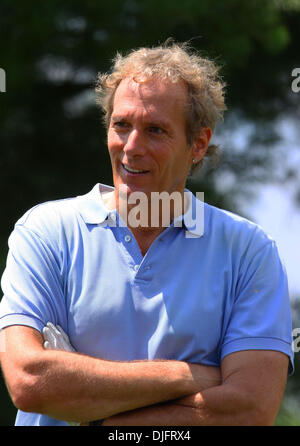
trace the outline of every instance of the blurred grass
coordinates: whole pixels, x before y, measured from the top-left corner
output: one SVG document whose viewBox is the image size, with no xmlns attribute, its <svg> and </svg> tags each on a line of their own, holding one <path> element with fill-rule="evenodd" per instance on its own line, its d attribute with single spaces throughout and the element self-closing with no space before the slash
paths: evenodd
<svg viewBox="0 0 300 446">
<path fill-rule="evenodd" d="M 300 405 L 291 397 L 285 397 L 281 406 L 280 410 L 276 419 L 275 426 L 300 426 Z"/>
</svg>

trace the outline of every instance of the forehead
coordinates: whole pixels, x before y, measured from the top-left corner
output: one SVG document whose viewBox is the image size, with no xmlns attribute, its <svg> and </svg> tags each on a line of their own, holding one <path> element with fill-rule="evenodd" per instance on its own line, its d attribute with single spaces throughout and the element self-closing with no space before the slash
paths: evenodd
<svg viewBox="0 0 300 446">
<path fill-rule="evenodd" d="M 179 81 L 174 83 L 157 79 L 151 79 L 144 82 L 136 82 L 134 79 L 126 78 L 120 82 L 115 94 L 113 112 L 119 112 L 128 110 L 131 108 L 138 109 L 142 109 L 148 113 L 155 112 L 160 112 L 170 114 L 181 114 L 185 109 L 187 102 L 187 88 L 183 81 Z"/>
</svg>

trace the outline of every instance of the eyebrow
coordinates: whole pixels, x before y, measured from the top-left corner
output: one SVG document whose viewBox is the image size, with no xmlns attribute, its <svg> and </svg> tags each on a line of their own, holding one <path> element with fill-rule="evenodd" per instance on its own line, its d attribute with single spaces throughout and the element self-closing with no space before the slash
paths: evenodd
<svg viewBox="0 0 300 446">
<path fill-rule="evenodd" d="M 120 121 L 124 121 L 127 119 L 123 116 L 119 116 L 115 115 L 116 116 L 111 116 L 111 121 L 114 122 Z"/>
<path fill-rule="evenodd" d="M 143 122 L 149 126 L 158 127 L 163 127 L 167 129 L 171 128 L 170 127 L 170 123 L 168 123 L 168 121 L 161 119 L 162 120 L 151 119 L 151 117 L 148 121 L 148 119 Z M 112 115 L 111 117 L 111 121 L 112 123 L 121 122 L 125 122 L 131 119 L 130 118 L 130 117 L 119 115 Z"/>
</svg>

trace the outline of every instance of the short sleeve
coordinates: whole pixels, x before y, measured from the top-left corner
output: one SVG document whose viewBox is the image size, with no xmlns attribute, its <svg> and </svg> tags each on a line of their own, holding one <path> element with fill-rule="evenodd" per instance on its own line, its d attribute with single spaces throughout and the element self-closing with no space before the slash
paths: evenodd
<svg viewBox="0 0 300 446">
<path fill-rule="evenodd" d="M 281 351 L 290 357 L 289 374 L 293 371 L 294 363 L 292 343 L 292 326 L 288 285 L 286 272 L 279 255 L 277 245 L 273 240 L 269 239 L 259 250 L 254 242 L 241 261 L 232 309 L 221 348 L 221 359 L 230 353 L 243 350 L 270 350 Z"/>
<path fill-rule="evenodd" d="M 62 319 L 65 313 L 63 285 L 60 263 L 57 254 L 53 248 L 36 233 L 22 224 L 17 224 L 9 239 L 9 249 L 6 267 L 2 277 L 1 284 L 4 295 L 0 304 L 0 329 L 12 325 L 25 325 L 33 327 L 40 331 L 48 321 L 63 324 Z"/>
</svg>

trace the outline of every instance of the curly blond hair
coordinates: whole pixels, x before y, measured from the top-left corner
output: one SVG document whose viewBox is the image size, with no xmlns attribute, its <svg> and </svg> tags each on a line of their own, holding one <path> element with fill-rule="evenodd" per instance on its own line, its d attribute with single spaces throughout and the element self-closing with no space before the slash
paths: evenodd
<svg viewBox="0 0 300 446">
<path fill-rule="evenodd" d="M 188 144 L 191 145 L 199 134 L 202 127 L 208 127 L 213 131 L 218 120 L 223 119 L 223 113 L 226 109 L 224 98 L 225 84 L 219 76 L 219 68 L 213 61 L 199 55 L 190 49 L 187 43 L 179 44 L 167 41 L 165 45 L 149 48 L 141 48 L 131 51 L 126 57 L 118 53 L 114 59 L 111 73 L 99 73 L 96 82 L 96 101 L 104 113 L 104 123 L 108 129 L 113 107 L 114 97 L 117 87 L 124 78 L 131 78 L 138 82 L 144 82 L 153 77 L 173 82 L 184 81 L 188 88 L 188 98 L 186 124 L 186 135 Z M 218 151 L 218 146 L 210 144 L 206 153 L 206 157 L 214 157 Z M 194 173 L 197 166 L 193 165 L 192 169 Z"/>
</svg>

